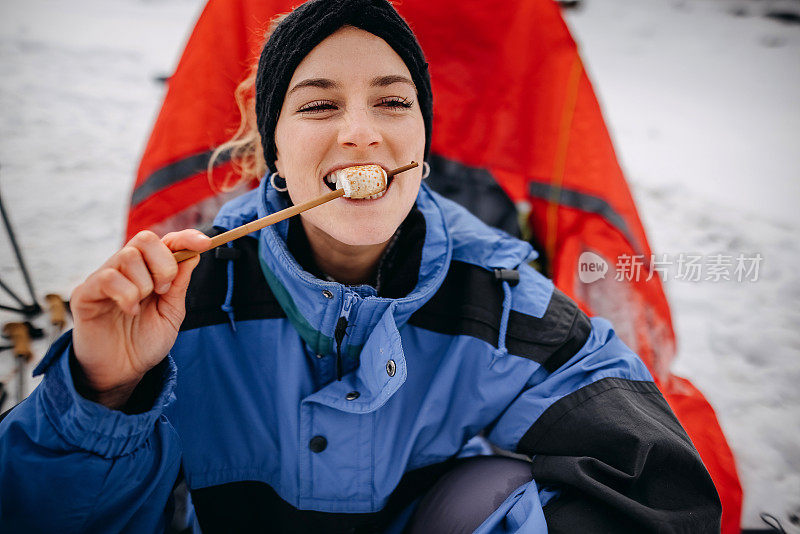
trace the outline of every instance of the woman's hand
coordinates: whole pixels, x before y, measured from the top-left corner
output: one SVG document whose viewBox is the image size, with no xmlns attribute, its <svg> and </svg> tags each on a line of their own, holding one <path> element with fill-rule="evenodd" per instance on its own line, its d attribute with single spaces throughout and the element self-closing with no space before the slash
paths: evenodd
<svg viewBox="0 0 800 534">
<path fill-rule="evenodd" d="M 75 378 L 92 399 L 111 408 L 123 406 L 136 386 L 147 371 L 162 361 L 174 343 L 185 314 L 185 298 L 192 271 L 200 261 L 198 256 L 178 264 L 172 256 L 173 251 L 184 249 L 203 251 L 210 245 L 210 238 L 195 229 L 167 234 L 162 240 L 153 232 L 141 231 L 74 290 L 69 304 L 74 318 L 73 345 L 83 376 Z"/>
</svg>

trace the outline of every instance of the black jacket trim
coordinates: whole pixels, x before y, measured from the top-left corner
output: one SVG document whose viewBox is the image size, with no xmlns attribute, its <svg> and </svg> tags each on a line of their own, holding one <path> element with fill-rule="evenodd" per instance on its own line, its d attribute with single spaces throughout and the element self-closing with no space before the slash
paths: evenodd
<svg viewBox="0 0 800 534">
<path fill-rule="evenodd" d="M 7 417 L 14 408 L 20 404 L 17 404 L 7 410 L 1 414 L 0 415 L 0 422 Z"/>
<path fill-rule="evenodd" d="M 193 273 L 186 297 L 187 312 L 180 331 L 229 322 L 230 318 L 222 309 L 228 287 L 227 266 L 230 260 L 234 265 L 234 292 L 232 302 L 236 321 L 287 317 L 267 284 L 259 265 L 257 240 L 245 237 L 233 242 L 240 255 L 237 259 L 218 259 L 212 251 L 202 254 L 200 263 Z M 433 297 L 408 320 L 410 324 L 432 331 L 453 335 L 469 335 L 497 347 L 503 300 L 502 286 L 496 279 L 494 272 L 465 262 L 452 261 L 445 281 Z M 585 343 L 591 331 L 591 325 L 587 317 L 570 298 L 555 288 L 543 317 L 539 318 L 513 310 L 509 314 L 506 343 L 509 353 L 534 360 L 551 372 L 557 369 L 578 352 Z M 215 235 L 223 230 L 218 228 L 209 234 Z"/>
<path fill-rule="evenodd" d="M 233 242 L 233 246 L 240 252 L 240 257 L 233 259 L 218 259 L 213 250 L 202 254 L 200 262 L 193 272 L 186 299 L 186 316 L 179 330 L 184 331 L 229 322 L 230 318 L 221 308 L 225 302 L 228 284 L 227 266 L 230 260 L 234 264 L 234 288 L 232 304 L 236 321 L 286 317 L 285 313 L 269 287 L 260 268 L 258 257 L 258 243 L 253 237 L 243 237 Z M 217 235 L 223 230 L 216 227 L 209 235 Z"/>
<path fill-rule="evenodd" d="M 584 387 L 562 398 L 545 411 L 519 441 L 517 452 L 533 456 L 532 473 L 538 484 L 554 486 L 564 490 L 562 496 L 549 504 L 544 510 L 550 532 L 678 532 L 693 533 L 720 532 L 721 504 L 713 483 L 691 441 L 654 383 L 616 378 L 605 378 Z"/>
<path fill-rule="evenodd" d="M 453 261 L 444 282 L 435 295 L 409 319 L 409 324 L 429 330 L 450 335 L 466 335 L 480 339 L 497 347 L 503 300 L 503 291 L 493 272 L 465 262 Z M 591 331 L 591 325 L 588 318 L 571 299 L 558 289 L 554 289 L 553 295 L 543 316 L 539 318 L 513 310 L 510 312 L 505 346 L 511 354 L 533 360 L 541 364 L 550 372 L 554 371 L 580 350 L 586 342 Z"/>
<path fill-rule="evenodd" d="M 428 491 L 444 474 L 458 465 L 464 459 L 452 459 L 407 472 L 396 487 L 383 509 L 372 513 L 333 513 L 298 509 L 284 500 L 266 483 L 254 481 L 235 482 L 193 490 L 191 495 L 202 531 L 207 534 L 234 532 L 260 532 L 291 533 L 306 532 L 345 533 L 353 534 L 383 532 L 399 514 L 419 496 Z"/>
</svg>

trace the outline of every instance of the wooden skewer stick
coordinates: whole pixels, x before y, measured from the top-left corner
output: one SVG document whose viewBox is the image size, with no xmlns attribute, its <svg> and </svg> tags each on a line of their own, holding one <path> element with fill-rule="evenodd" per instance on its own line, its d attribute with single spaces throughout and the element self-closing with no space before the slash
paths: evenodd
<svg viewBox="0 0 800 534">
<path fill-rule="evenodd" d="M 417 162 L 413 161 L 411 163 L 387 172 L 387 180 L 395 175 L 406 171 L 416 167 L 419 165 Z"/>
<path fill-rule="evenodd" d="M 290 207 L 233 229 L 213 237 L 210 246 L 202 251 L 181 250 L 174 252 L 173 256 L 177 262 L 181 262 L 224 244 L 281 221 L 344 195 L 344 189 L 338 189 L 298 205 Z M 418 163 L 412 161 L 411 163 L 387 172 L 387 182 L 390 177 L 418 166 Z"/>
</svg>

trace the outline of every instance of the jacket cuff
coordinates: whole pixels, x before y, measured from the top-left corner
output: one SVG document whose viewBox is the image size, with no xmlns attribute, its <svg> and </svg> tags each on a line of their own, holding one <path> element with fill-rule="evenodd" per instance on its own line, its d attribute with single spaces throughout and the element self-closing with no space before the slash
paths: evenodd
<svg viewBox="0 0 800 534">
<path fill-rule="evenodd" d="M 70 367 L 70 355 L 72 351 L 72 331 L 61 336 L 53 345 L 34 372 L 34 376 L 45 372 L 39 397 L 44 414 L 60 436 L 70 445 L 106 458 L 114 458 L 131 453 L 143 444 L 150 436 L 165 407 L 175 398 L 173 393 L 177 372 L 175 363 L 170 355 L 147 373 L 155 373 L 158 377 L 157 395 L 147 411 L 130 415 L 117 410 L 113 410 L 85 398 L 76 391 Z"/>
</svg>

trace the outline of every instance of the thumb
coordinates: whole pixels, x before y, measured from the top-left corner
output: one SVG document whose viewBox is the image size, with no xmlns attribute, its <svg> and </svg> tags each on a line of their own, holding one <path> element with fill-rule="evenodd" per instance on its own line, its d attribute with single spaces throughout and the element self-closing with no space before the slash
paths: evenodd
<svg viewBox="0 0 800 534">
<path fill-rule="evenodd" d="M 178 310 L 183 314 L 186 294 L 193 270 L 200 262 L 199 255 L 177 264 L 178 271 L 170 286 L 169 290 L 161 295 L 161 301 Z M 210 245 L 211 239 L 198 230 L 185 230 L 180 232 L 170 233 L 163 237 L 162 241 L 173 251 L 186 249 L 197 251 L 205 251 Z"/>
<path fill-rule="evenodd" d="M 200 256 L 196 256 L 178 264 L 178 272 L 171 285 L 169 290 L 160 297 L 171 301 L 179 300 L 182 303 L 185 298 L 186 294 L 193 270 L 200 263 Z"/>
</svg>

